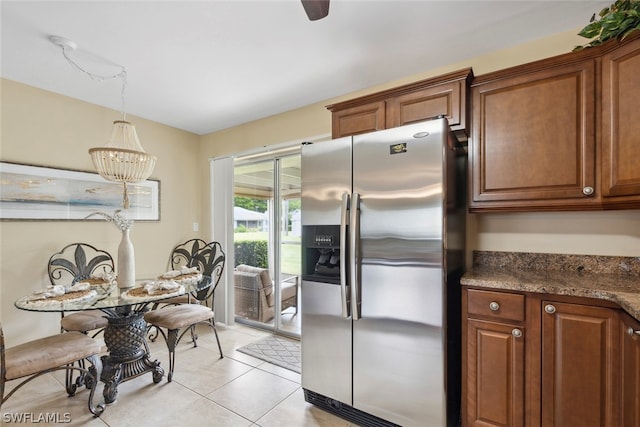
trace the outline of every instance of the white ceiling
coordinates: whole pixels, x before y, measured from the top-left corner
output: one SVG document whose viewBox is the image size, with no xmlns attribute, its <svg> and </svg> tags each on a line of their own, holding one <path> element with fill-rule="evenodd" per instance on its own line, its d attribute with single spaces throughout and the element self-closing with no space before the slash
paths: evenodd
<svg viewBox="0 0 640 427">
<path fill-rule="evenodd" d="M 583 0 L 563 1 L 488 1 L 420 1 L 332 0 L 328 17 L 318 21 L 309 21 L 299 0 L 217 1 L 11 1 L 1 0 L 1 77 L 118 110 L 121 109 L 121 80 L 94 81 L 71 66 L 61 54 L 61 49 L 47 40 L 50 35 L 63 36 L 78 43 L 72 57 L 93 74 L 111 75 L 120 71 L 113 63 L 127 68 L 126 112 L 141 117 L 199 134 L 208 133 L 440 67 L 493 51 L 587 25 L 590 16 L 612 2 Z"/>
</svg>

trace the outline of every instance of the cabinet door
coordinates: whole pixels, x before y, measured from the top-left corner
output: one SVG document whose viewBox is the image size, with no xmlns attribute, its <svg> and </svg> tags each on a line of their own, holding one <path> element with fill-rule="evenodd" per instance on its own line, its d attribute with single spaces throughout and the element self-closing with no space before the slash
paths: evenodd
<svg viewBox="0 0 640 427">
<path fill-rule="evenodd" d="M 605 198 L 603 202 L 629 202 L 629 198 L 621 197 L 616 200 L 615 196 L 635 196 L 636 206 L 640 206 L 640 38 L 623 46 L 602 57 L 602 174 L 602 193 Z"/>
<path fill-rule="evenodd" d="M 618 312 L 612 309 L 574 304 L 542 301 L 543 312 L 542 317 L 542 425 L 558 427 L 610 427 L 619 425 L 619 341 Z"/>
<path fill-rule="evenodd" d="M 467 323 L 466 380 L 466 410 L 466 421 L 463 425 L 470 427 L 501 427 L 524 427 L 524 329 L 507 324 L 468 319 Z"/>
<path fill-rule="evenodd" d="M 640 323 L 624 313 L 621 321 L 622 329 L 622 349 L 621 353 L 622 357 L 622 414 L 622 427 L 640 427 Z"/>
<path fill-rule="evenodd" d="M 332 114 L 332 137 L 336 138 L 381 130 L 386 128 L 385 113 L 385 102 L 381 101 L 337 111 Z"/>
<path fill-rule="evenodd" d="M 417 91 L 394 97 L 388 100 L 386 111 L 388 128 L 400 126 L 439 116 L 446 117 L 452 130 L 464 129 L 466 118 L 466 85 L 464 81 L 458 81 L 445 83 Z"/>
<path fill-rule="evenodd" d="M 472 194 L 471 209 L 481 208 L 533 210 L 537 207 L 566 208 L 567 204 L 591 204 L 596 195 L 595 168 L 595 60 L 588 60 L 571 64 L 546 68 L 533 72 L 481 82 L 472 88 L 473 124 L 471 159 Z"/>
</svg>

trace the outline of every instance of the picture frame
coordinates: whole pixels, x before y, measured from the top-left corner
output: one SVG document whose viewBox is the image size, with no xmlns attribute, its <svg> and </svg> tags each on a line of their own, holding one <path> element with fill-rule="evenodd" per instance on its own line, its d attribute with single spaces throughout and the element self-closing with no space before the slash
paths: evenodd
<svg viewBox="0 0 640 427">
<path fill-rule="evenodd" d="M 105 221 L 100 215 L 88 216 L 99 211 L 110 215 L 117 210 L 123 210 L 123 184 L 106 180 L 97 173 L 76 170 L 7 162 L 0 162 L 0 221 L 37 220 L 78 220 Z M 127 184 L 130 206 L 124 213 L 127 218 L 136 221 L 160 221 L 160 180 L 149 179 L 139 183 Z"/>
</svg>

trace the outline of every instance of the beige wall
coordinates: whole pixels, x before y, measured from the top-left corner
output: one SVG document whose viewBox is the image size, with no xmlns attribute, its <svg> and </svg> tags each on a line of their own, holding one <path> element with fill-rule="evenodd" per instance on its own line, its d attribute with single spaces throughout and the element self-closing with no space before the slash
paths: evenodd
<svg viewBox="0 0 640 427">
<path fill-rule="evenodd" d="M 117 112 L 3 79 L 1 83 L 1 143 L 0 160 L 88 171 L 94 171 L 87 149 L 106 143 L 110 135 L 112 121 L 121 118 Z M 120 239 L 120 232 L 114 225 L 106 222 L 62 221 L 44 222 L 40 221 L 26 222 L 2 221 L 0 225 L 0 318 L 5 329 L 7 344 L 11 345 L 45 334 L 59 332 L 59 315 L 24 311 L 14 308 L 13 300 L 47 284 L 46 265 L 51 254 L 71 242 L 86 242 L 106 250 L 115 256 Z M 126 117 L 136 125 L 139 137 L 145 150 L 159 157 L 151 178 L 160 179 L 161 199 L 161 222 L 136 222 L 131 231 L 136 257 L 136 272 L 139 277 L 149 277 L 165 269 L 169 253 L 174 244 L 197 235 L 192 230 L 193 222 L 203 222 L 200 215 L 202 204 L 200 198 L 202 183 L 197 169 L 199 136 L 135 117 Z"/>
<path fill-rule="evenodd" d="M 468 263 L 473 250 L 492 250 L 630 256 L 640 256 L 640 210 L 635 210 L 612 212 L 534 213 L 484 214 L 469 214 L 467 235 Z M 300 140 L 331 132 L 330 113 L 323 106 L 340 101 L 453 71 L 471 67 L 477 75 L 569 52 L 576 46 L 585 43 L 585 39 L 576 35 L 578 28 L 557 35 L 470 59 L 391 82 L 361 91 L 307 106 L 303 108 L 208 135 L 202 138 L 201 151 L 201 166 L 204 170 L 208 158 L 267 145 Z M 204 206 L 203 218 L 209 217 L 208 202 Z M 207 199 L 209 190 L 204 188 L 203 198 Z"/>
<path fill-rule="evenodd" d="M 158 156 L 158 163 L 152 177 L 161 180 L 161 222 L 135 223 L 132 230 L 138 277 L 149 276 L 166 267 L 168 252 L 175 243 L 196 236 L 210 237 L 209 159 L 270 145 L 303 140 L 331 133 L 331 116 L 324 106 L 341 100 L 472 66 L 476 75 L 566 52 L 582 42 L 575 30 L 513 48 L 463 61 L 358 92 L 201 137 L 146 120 L 128 117 L 135 123 L 144 149 Z M 1 110 L 0 160 L 91 171 L 92 166 L 86 150 L 108 139 L 112 120 L 120 119 L 117 112 L 6 80 L 0 80 Z M 477 214 L 468 216 L 468 249 L 520 251 L 640 256 L 640 210 L 612 212 Z M 13 304 L 14 299 L 46 284 L 46 263 L 51 253 L 70 242 L 86 241 L 116 254 L 120 234 L 112 224 L 98 222 L 0 222 L 0 317 L 6 329 L 7 344 L 12 345 L 41 335 L 58 332 L 58 316 L 53 314 L 31 313 L 16 309 Z M 200 222 L 200 233 L 192 232 L 192 222 Z"/>
</svg>

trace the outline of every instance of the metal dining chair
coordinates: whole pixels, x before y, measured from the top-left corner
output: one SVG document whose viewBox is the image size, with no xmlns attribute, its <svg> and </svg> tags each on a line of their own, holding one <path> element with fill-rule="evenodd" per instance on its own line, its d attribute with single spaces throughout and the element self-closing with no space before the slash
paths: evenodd
<svg viewBox="0 0 640 427">
<path fill-rule="evenodd" d="M 51 284 L 67 286 L 89 279 L 93 276 L 108 273 L 114 273 L 114 261 L 109 253 L 86 243 L 73 243 L 66 246 L 51 256 L 48 262 L 48 274 Z M 104 313 L 99 310 L 87 310 L 71 313 L 61 312 L 61 332 L 79 332 L 88 335 L 90 331 L 94 331 L 92 338 L 96 336 L 106 328 L 108 323 Z M 66 377 L 66 386 L 71 388 L 73 381 L 73 371 L 68 370 Z M 84 382 L 84 375 L 80 375 L 75 382 L 75 386 L 81 386 Z M 84 362 L 80 360 L 80 367 L 84 369 Z"/>
<path fill-rule="evenodd" d="M 113 259 L 109 253 L 86 243 L 73 243 L 66 246 L 51 256 L 48 262 L 48 274 L 51 284 L 68 286 L 89 279 L 95 275 L 115 272 Z M 90 331 L 97 331 L 93 334 L 93 338 L 107 326 L 107 320 L 102 312 L 98 310 L 86 310 L 88 311 L 66 314 L 61 312 L 61 331 L 75 331 L 87 334 Z"/>
<path fill-rule="evenodd" d="M 200 272 L 205 276 L 211 276 L 215 266 L 213 263 L 214 259 L 208 256 L 209 252 L 199 253 L 208 246 L 208 242 L 201 239 L 191 239 L 177 245 L 171 251 L 168 264 L 169 270 L 178 270 L 183 267 L 197 267 Z M 176 305 L 186 303 L 200 303 L 202 302 L 194 298 L 190 293 L 167 299 L 153 305 L 151 309 L 169 305 Z"/>
<path fill-rule="evenodd" d="M 92 414 L 97 417 L 101 415 L 105 409 L 103 402 L 94 406 L 93 399 L 101 373 L 102 365 L 99 355 L 101 348 L 100 343 L 84 334 L 77 332 L 64 333 L 37 339 L 9 348 L 5 348 L 2 324 L 0 322 L 0 408 L 20 388 L 27 383 L 44 374 L 59 370 L 64 370 L 68 372 L 80 371 L 82 375 L 91 378 L 92 386 L 89 391 L 88 406 Z M 5 385 L 8 381 L 23 379 L 6 394 L 5 393 Z M 77 389 L 75 385 L 67 385 L 66 390 L 69 396 L 73 396 Z M 91 363 L 91 367 L 87 369 L 78 362 L 86 360 Z"/>
<path fill-rule="evenodd" d="M 203 281 L 198 285 L 199 290 L 190 294 L 186 300 L 182 302 L 174 301 L 171 306 L 166 305 L 145 313 L 144 318 L 149 325 L 157 328 L 158 333 L 162 335 L 169 352 L 169 363 L 168 382 L 172 381 L 175 364 L 175 348 L 186 332 L 190 332 L 194 347 L 197 347 L 197 336 L 195 332 L 195 326 L 199 323 L 206 323 L 213 329 L 219 350 L 220 358 L 223 358 L 223 353 L 215 325 L 215 292 L 224 271 L 225 255 L 219 242 L 214 242 L 202 244 L 202 240 L 194 239 L 176 247 L 172 253 L 172 261 L 186 256 L 188 267 L 198 266 L 203 273 Z M 185 247 L 190 249 L 185 251 Z M 206 285 L 209 280 L 210 284 Z"/>
</svg>

